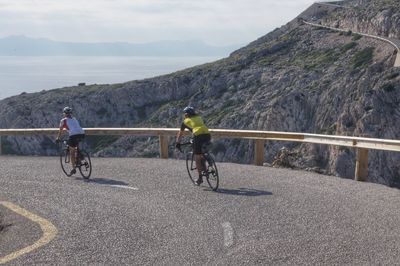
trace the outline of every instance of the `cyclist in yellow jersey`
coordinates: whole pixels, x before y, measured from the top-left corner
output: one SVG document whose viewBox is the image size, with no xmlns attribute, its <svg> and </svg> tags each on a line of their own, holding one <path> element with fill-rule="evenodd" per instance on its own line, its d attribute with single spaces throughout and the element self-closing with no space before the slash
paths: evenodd
<svg viewBox="0 0 400 266">
<path fill-rule="evenodd" d="M 177 135 L 176 142 L 176 147 L 180 150 L 180 142 L 183 135 L 184 130 L 187 129 L 192 132 L 193 136 L 193 150 L 195 157 L 196 165 L 199 175 L 199 179 L 195 182 L 198 186 L 203 182 L 202 177 L 202 171 L 205 171 L 201 163 L 202 157 L 202 146 L 206 143 L 210 142 L 211 136 L 208 129 L 205 125 L 202 119 L 195 111 L 194 107 L 187 106 L 189 107 L 184 108 L 184 120 L 181 126 L 180 130 Z"/>
</svg>

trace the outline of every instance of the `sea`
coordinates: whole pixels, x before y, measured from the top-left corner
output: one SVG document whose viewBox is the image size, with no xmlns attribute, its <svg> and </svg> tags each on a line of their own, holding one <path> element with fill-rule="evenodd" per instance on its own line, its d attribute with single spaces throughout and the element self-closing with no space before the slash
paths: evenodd
<svg viewBox="0 0 400 266">
<path fill-rule="evenodd" d="M 223 57 L 142 57 L 84 56 L 0 56 L 0 100 L 15 95 L 52 89 L 78 85 L 78 83 L 93 84 L 110 84 L 143 79 L 171 73 L 180 70 L 194 66 L 215 61 Z"/>
</svg>

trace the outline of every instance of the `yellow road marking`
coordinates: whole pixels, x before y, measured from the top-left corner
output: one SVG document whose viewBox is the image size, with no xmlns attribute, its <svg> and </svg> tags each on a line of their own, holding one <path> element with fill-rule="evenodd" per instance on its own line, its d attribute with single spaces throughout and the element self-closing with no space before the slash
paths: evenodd
<svg viewBox="0 0 400 266">
<path fill-rule="evenodd" d="M 22 249 L 11 253 L 3 257 L 0 257 L 0 264 L 6 263 L 20 256 L 28 253 L 40 247 L 45 245 L 51 241 L 56 235 L 58 231 L 56 227 L 50 222 L 45 219 L 38 216 L 12 203 L 8 202 L 1 202 L 0 200 L 0 204 L 4 206 L 18 214 L 23 216 L 36 223 L 39 225 L 43 233 L 42 237 L 37 241 L 33 244 Z"/>
</svg>

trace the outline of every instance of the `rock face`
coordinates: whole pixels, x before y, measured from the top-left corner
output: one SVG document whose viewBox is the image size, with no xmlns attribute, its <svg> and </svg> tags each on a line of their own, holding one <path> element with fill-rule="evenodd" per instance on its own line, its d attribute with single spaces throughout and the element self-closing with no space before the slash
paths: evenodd
<svg viewBox="0 0 400 266">
<path fill-rule="evenodd" d="M 156 78 L 111 85 L 96 85 L 66 88 L 16 96 L 0 101 L 0 127 L 8 128 L 57 127 L 63 106 L 72 106 L 83 127 L 179 127 L 182 118 L 181 111 L 187 105 L 194 105 L 211 128 L 222 128 L 279 131 L 362 136 L 386 139 L 400 139 L 400 69 L 392 68 L 396 55 L 393 47 L 385 42 L 356 35 L 336 32 L 303 24 L 298 18 L 286 25 L 234 52 L 227 58 Z M 348 148 L 319 145 L 269 141 L 265 153 L 267 164 L 305 169 L 347 178 L 354 178 L 355 151 Z M 335 8 L 307 16 L 307 12 L 303 13 L 303 18 L 330 24 L 350 25 L 359 31 L 366 29 L 370 33 L 386 32 L 390 36 L 399 37 L 394 16 L 400 12 L 397 1 L 390 5 L 391 19 L 380 19 L 386 12 L 375 10 L 375 1 L 348 1 L 344 4 L 353 7 L 339 11 Z M 98 156 L 158 156 L 158 140 L 154 138 L 120 137 L 93 137 L 87 139 L 92 151 Z M 370 151 L 369 156 L 369 181 L 394 186 L 400 186 L 400 154 L 380 151 Z M 246 140 L 215 140 L 213 150 L 218 160 L 245 163 L 253 162 L 253 142 Z M 56 148 L 49 137 L 39 136 L 26 138 L 7 137 L 3 144 L 3 151 L 21 154 L 56 154 Z M 367 21 L 363 12 L 372 12 L 376 14 Z"/>
<path fill-rule="evenodd" d="M 386 37 L 400 38 L 400 2 L 395 0 L 355 0 L 351 1 L 344 1 L 342 5 L 349 8 L 343 9 L 337 9 L 324 18 L 323 21 L 329 23 L 333 26 L 351 29 L 354 31 Z"/>
</svg>

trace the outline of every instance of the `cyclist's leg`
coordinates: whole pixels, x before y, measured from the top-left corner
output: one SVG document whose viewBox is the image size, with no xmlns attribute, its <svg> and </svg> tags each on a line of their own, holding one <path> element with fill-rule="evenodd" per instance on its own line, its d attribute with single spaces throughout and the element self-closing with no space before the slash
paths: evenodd
<svg viewBox="0 0 400 266">
<path fill-rule="evenodd" d="M 78 158 L 78 154 L 79 156 L 83 155 L 80 153 L 80 144 L 83 140 L 85 138 L 85 134 L 81 134 L 77 135 L 77 143 L 76 158 L 80 160 L 84 158 Z"/>
<path fill-rule="evenodd" d="M 203 154 L 209 152 L 210 149 L 212 145 L 211 142 L 211 136 L 210 134 L 206 134 L 202 136 L 204 136 L 204 139 L 202 143 L 202 152 Z"/>
<path fill-rule="evenodd" d="M 202 156 L 203 164 L 203 168 L 207 167 L 206 166 L 206 162 L 205 162 L 207 159 L 205 155 L 206 152 L 207 154 L 211 146 L 211 135 L 209 134 L 204 134 L 203 136 L 202 134 L 201 146 Z M 207 169 L 204 169 L 205 172 L 207 172 Z"/>
<path fill-rule="evenodd" d="M 75 172 L 77 157 L 77 152 L 79 141 L 79 136 L 77 135 L 72 135 L 74 136 L 70 136 L 68 142 L 70 153 L 70 157 L 73 170 Z"/>
<path fill-rule="evenodd" d="M 201 177 L 202 172 L 205 171 L 206 171 L 204 161 L 203 162 L 204 158 L 202 148 L 204 144 L 205 143 L 210 142 L 211 137 L 210 136 L 209 134 L 202 134 L 204 135 L 195 136 L 193 140 L 194 147 L 194 151 L 196 163 L 196 169 L 197 167 L 199 173 L 199 177 Z"/>
<path fill-rule="evenodd" d="M 196 183 L 199 185 L 202 181 L 202 171 L 204 171 L 205 170 L 202 163 L 202 157 L 203 159 L 201 148 L 201 136 L 194 136 L 193 141 L 193 149 L 194 157 L 196 164 L 196 166 L 198 173 L 199 178 L 198 179 Z"/>
<path fill-rule="evenodd" d="M 75 147 L 73 146 L 71 146 L 69 147 L 70 151 L 70 159 L 73 169 L 77 168 L 76 167 L 76 161 L 77 153 L 77 149 L 76 145 Z"/>
<path fill-rule="evenodd" d="M 197 154 L 193 155 L 195 156 L 196 167 L 198 171 L 199 175 L 200 176 L 202 172 L 202 171 L 206 170 L 204 168 L 203 162 L 202 164 L 203 155 L 201 154 Z"/>
</svg>

